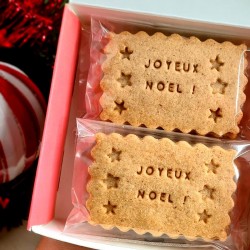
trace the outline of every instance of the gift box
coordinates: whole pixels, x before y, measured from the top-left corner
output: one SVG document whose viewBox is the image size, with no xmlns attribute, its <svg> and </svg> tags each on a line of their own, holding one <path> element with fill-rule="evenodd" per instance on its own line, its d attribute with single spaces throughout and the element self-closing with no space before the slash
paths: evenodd
<svg viewBox="0 0 250 250">
<path fill-rule="evenodd" d="M 153 244 L 149 245 L 124 239 L 119 240 L 107 237 L 100 237 L 82 234 L 77 236 L 63 233 L 63 229 L 68 216 L 72 208 L 71 193 L 73 171 L 75 152 L 75 145 L 76 117 L 85 113 L 81 106 L 84 102 L 82 98 L 84 94 L 84 86 L 79 87 L 78 82 L 75 78 L 81 56 L 79 48 L 89 42 L 89 38 L 82 35 L 81 29 L 90 24 L 91 16 L 102 18 L 111 18 L 117 21 L 123 21 L 135 22 L 145 25 L 149 24 L 158 27 L 165 27 L 173 31 L 188 31 L 195 34 L 206 35 L 238 41 L 244 41 L 248 46 L 250 42 L 250 20 L 248 16 L 249 3 L 245 2 L 225 1 L 218 2 L 214 1 L 205 2 L 193 0 L 188 2 L 178 1 L 167 1 L 161 0 L 150 2 L 141 0 L 133 1 L 91 0 L 73 0 L 65 7 L 55 64 L 46 119 L 38 167 L 36 176 L 28 225 L 28 229 L 36 233 L 59 240 L 96 249 L 160 249 L 161 247 Z M 82 65 L 88 70 L 87 55 L 86 60 Z"/>
</svg>

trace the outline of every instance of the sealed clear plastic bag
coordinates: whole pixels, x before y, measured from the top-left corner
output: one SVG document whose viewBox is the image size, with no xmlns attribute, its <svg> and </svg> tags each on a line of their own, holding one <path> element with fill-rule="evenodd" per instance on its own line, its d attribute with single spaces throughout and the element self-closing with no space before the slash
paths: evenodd
<svg viewBox="0 0 250 250">
<path fill-rule="evenodd" d="M 176 29 L 168 29 L 146 25 L 127 23 L 122 23 L 92 19 L 92 41 L 90 50 L 91 62 L 86 91 L 86 113 L 85 118 L 109 121 L 119 124 L 129 124 L 135 126 L 145 126 L 149 128 L 162 128 L 167 131 L 177 131 L 185 133 L 231 138 L 247 138 L 249 133 L 249 119 L 247 111 L 249 104 L 247 80 L 247 46 L 240 40 L 216 36 L 209 34 L 194 33 Z"/>
<path fill-rule="evenodd" d="M 76 234 L 83 234 L 115 238 L 119 240 L 137 242 L 165 247 L 169 246 L 212 249 L 249 249 L 249 202 L 250 192 L 248 180 L 250 176 L 249 159 L 249 141 L 217 139 L 144 128 L 136 128 L 126 125 L 121 126 L 109 123 L 84 119 L 77 119 L 77 142 L 72 192 L 72 200 L 74 208 L 68 218 L 65 228 L 65 233 Z"/>
</svg>

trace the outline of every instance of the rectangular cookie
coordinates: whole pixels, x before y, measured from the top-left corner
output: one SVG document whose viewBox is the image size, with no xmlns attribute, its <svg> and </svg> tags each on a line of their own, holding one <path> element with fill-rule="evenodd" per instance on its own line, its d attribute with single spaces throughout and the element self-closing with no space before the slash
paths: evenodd
<svg viewBox="0 0 250 250">
<path fill-rule="evenodd" d="M 199 236 L 205 239 L 214 239 L 225 240 L 228 234 L 228 227 L 230 223 L 229 213 L 233 206 L 232 194 L 235 190 L 236 186 L 233 180 L 234 174 L 233 162 L 236 152 L 232 150 L 226 150 L 218 146 L 209 148 L 202 144 L 191 145 L 183 141 L 176 143 L 166 138 L 156 139 L 151 136 L 147 136 L 142 139 L 132 134 L 125 136 L 115 133 L 108 135 L 97 133 L 96 138 L 96 144 L 92 150 L 93 164 L 88 168 L 91 178 L 87 187 L 90 196 L 87 201 L 87 207 L 90 217 L 90 223 L 101 225 L 107 229 L 117 227 L 124 232 L 131 229 L 140 234 L 149 232 L 156 236 L 164 234 L 174 237 L 180 235 L 193 238 Z"/>
<path fill-rule="evenodd" d="M 193 131 L 201 135 L 212 134 L 219 137 L 224 136 L 235 138 L 239 131 L 238 125 L 242 117 L 241 107 L 245 101 L 244 89 L 248 79 L 244 74 L 247 63 L 244 52 L 247 48 L 244 44 L 237 46 L 229 42 L 219 43 L 211 39 L 202 42 L 196 37 L 185 38 L 175 34 L 168 37 L 159 32 L 151 36 L 142 31 L 135 34 L 124 32 L 118 34 L 110 33 L 110 40 L 104 50 L 107 57 L 102 66 L 104 76 L 100 82 L 103 94 L 99 102 L 103 110 L 99 117 L 103 120 L 109 120 L 119 124 L 128 123 L 134 126 L 144 125 L 149 128 L 156 128 L 160 127 L 168 131 L 179 130 L 185 133 Z"/>
</svg>

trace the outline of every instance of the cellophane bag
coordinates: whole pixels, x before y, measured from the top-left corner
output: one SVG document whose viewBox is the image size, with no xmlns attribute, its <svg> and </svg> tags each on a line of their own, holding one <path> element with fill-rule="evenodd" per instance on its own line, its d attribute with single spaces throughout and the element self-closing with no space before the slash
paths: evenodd
<svg viewBox="0 0 250 250">
<path fill-rule="evenodd" d="M 122 22 L 92 18 L 91 23 L 91 30 L 92 38 L 90 50 L 90 65 L 86 89 L 86 111 L 85 118 L 113 122 L 117 124 L 129 124 L 137 127 L 142 126 L 154 129 L 161 128 L 167 131 L 176 131 L 199 135 L 235 139 L 249 139 L 250 119 L 248 109 L 250 104 L 248 77 L 248 50 L 244 40 L 210 33 L 182 30 L 177 28 L 155 27 L 153 25 L 133 23 L 128 21 Z"/>
<path fill-rule="evenodd" d="M 65 233 L 80 235 L 84 234 L 116 239 L 118 241 L 124 241 L 161 247 L 169 250 L 173 247 L 197 249 L 249 249 L 249 233 L 250 189 L 249 142 L 244 140 L 219 139 L 146 128 L 137 128 L 127 125 L 118 125 L 106 122 L 83 119 L 77 119 L 77 139 L 74 172 L 72 187 L 72 200 L 74 207 L 69 216 L 65 228 Z"/>
<path fill-rule="evenodd" d="M 79 55 L 79 61 L 76 79 L 81 87 L 79 116 L 83 115 L 85 119 L 77 119 L 77 139 L 73 182 L 72 187 L 72 202 L 74 206 L 65 225 L 65 233 L 98 237 L 137 244 L 169 249 L 173 247 L 197 249 L 249 249 L 249 202 L 250 198 L 249 183 L 249 143 L 250 119 L 248 110 L 250 105 L 248 77 L 248 50 L 244 40 L 216 34 L 179 29 L 175 27 L 156 27 L 149 22 L 145 24 L 128 21 L 91 19 L 91 37 L 89 52 L 82 43 Z"/>
</svg>

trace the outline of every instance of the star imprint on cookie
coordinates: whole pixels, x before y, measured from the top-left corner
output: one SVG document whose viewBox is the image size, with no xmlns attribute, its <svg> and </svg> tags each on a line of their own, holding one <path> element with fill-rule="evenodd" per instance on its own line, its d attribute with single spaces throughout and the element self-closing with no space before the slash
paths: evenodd
<svg viewBox="0 0 250 250">
<path fill-rule="evenodd" d="M 123 87 L 123 88 L 128 85 L 129 86 L 133 85 L 132 84 L 130 80 L 131 78 L 131 74 L 125 74 L 122 72 L 121 71 L 121 75 L 120 77 L 117 81 L 121 83 L 121 87 Z"/>
<path fill-rule="evenodd" d="M 219 164 L 215 164 L 214 160 L 211 160 L 211 162 L 207 164 L 208 163 L 205 164 L 207 168 L 207 173 L 211 172 L 215 174 L 217 173 L 217 169 L 219 166 Z"/>
<path fill-rule="evenodd" d="M 214 197 L 213 198 L 213 194 L 215 190 L 215 189 L 212 188 L 207 185 L 205 185 L 202 190 L 198 191 L 201 193 L 203 201 L 204 200 L 208 198 L 213 199 Z"/>
<path fill-rule="evenodd" d="M 211 65 L 212 63 L 211 69 L 217 69 L 215 70 L 220 71 L 220 66 L 221 68 L 224 64 L 225 63 L 221 61 L 219 57 L 219 56 L 218 54 L 214 60 L 212 58 L 210 61 Z"/>
<path fill-rule="evenodd" d="M 118 114 L 122 114 L 123 111 L 127 110 L 127 108 L 125 108 L 124 103 L 124 101 L 120 102 L 120 103 L 116 101 L 115 100 L 116 107 L 113 109 L 116 110 L 120 113 Z"/>
<path fill-rule="evenodd" d="M 215 124 L 219 118 L 222 118 L 222 113 L 220 108 L 217 108 L 217 110 L 214 110 L 210 109 L 211 114 L 210 114 L 209 118 L 212 118 L 214 120 Z"/>
<path fill-rule="evenodd" d="M 120 161 L 120 156 L 122 151 L 117 150 L 114 148 L 112 148 L 112 152 L 107 156 L 111 159 L 111 162 L 118 161 Z"/>
<path fill-rule="evenodd" d="M 103 207 L 105 207 L 107 209 L 106 214 L 113 213 L 111 214 L 115 214 L 114 208 L 115 209 L 118 207 L 116 205 L 112 205 L 110 201 L 109 200 L 107 205 L 103 205 Z"/>
<path fill-rule="evenodd" d="M 228 83 L 223 82 L 219 77 L 214 84 L 213 82 L 211 85 L 211 86 L 213 90 L 213 94 L 218 94 L 216 93 L 224 94 L 225 92 L 225 88 L 227 87 Z"/>
<path fill-rule="evenodd" d="M 198 213 L 200 217 L 199 220 L 200 221 L 204 221 L 206 223 L 209 221 L 207 220 L 211 217 L 210 213 L 209 215 L 205 209 L 202 213 Z"/>
<path fill-rule="evenodd" d="M 128 47 L 125 47 L 125 49 L 120 51 L 120 52 L 122 55 L 122 59 L 128 58 L 126 59 L 130 60 L 130 56 L 133 52 L 131 49 L 130 51 Z"/>
<path fill-rule="evenodd" d="M 117 188 L 118 186 L 118 182 L 119 184 L 120 178 L 118 177 L 116 177 L 109 173 L 107 174 L 107 178 L 102 181 L 107 185 L 107 189 L 113 188 Z"/>
</svg>

